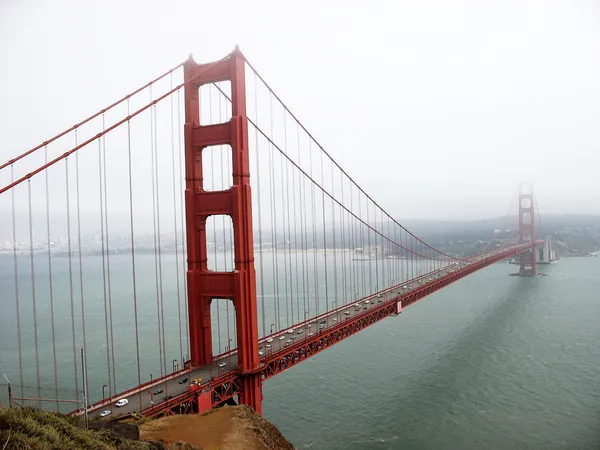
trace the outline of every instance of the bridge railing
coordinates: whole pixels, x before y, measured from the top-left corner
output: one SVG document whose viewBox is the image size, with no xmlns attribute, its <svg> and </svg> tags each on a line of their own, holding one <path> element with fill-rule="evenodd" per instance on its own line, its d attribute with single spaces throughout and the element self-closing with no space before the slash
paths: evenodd
<svg viewBox="0 0 600 450">
<path fill-rule="evenodd" d="M 362 298 L 327 311 L 323 313 L 305 320 L 297 323 L 290 327 L 286 328 L 265 336 L 258 340 L 259 344 L 265 343 L 268 339 L 286 332 L 288 329 L 301 328 L 315 320 L 320 320 L 328 316 L 342 311 L 347 308 L 355 306 L 358 302 L 362 302 L 376 298 L 380 294 L 385 294 L 393 291 L 405 285 L 420 281 L 437 273 L 443 272 L 448 268 L 453 266 L 449 265 L 444 267 L 415 277 L 393 286 L 376 292 Z M 237 348 L 233 348 L 233 349 L 214 356 L 215 361 L 216 360 L 224 359 L 232 355 L 237 353 Z M 461 263 L 467 263 L 467 260 L 466 260 Z"/>
<path fill-rule="evenodd" d="M 163 383 L 179 377 L 190 372 L 190 368 L 184 368 L 163 377 L 152 380 L 143 384 L 120 393 L 107 399 L 103 399 L 88 406 L 88 412 L 109 406 L 114 402 L 121 398 L 126 397 L 140 393 L 151 387 L 159 385 Z M 80 415 L 84 413 L 84 408 L 80 408 L 72 412 L 73 415 Z"/>
</svg>

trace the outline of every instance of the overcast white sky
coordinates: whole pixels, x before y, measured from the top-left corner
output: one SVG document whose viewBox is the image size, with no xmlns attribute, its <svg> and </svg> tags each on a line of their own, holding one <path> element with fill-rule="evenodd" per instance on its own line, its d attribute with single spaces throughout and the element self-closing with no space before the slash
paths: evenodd
<svg viewBox="0 0 600 450">
<path fill-rule="evenodd" d="M 313 134 L 367 191 L 397 218 L 472 219 L 505 214 L 519 181 L 534 182 L 541 213 L 600 213 L 600 1 L 531 1 L 519 0 L 489 1 L 309 1 L 132 1 L 0 0 L 0 158 L 2 162 L 68 127 L 193 54 L 198 63 L 219 59 L 237 44 Z"/>
</svg>

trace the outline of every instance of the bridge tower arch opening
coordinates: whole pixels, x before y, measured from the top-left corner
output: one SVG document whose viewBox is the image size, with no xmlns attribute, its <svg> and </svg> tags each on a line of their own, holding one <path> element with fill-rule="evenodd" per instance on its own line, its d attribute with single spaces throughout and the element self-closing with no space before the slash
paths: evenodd
<svg viewBox="0 0 600 450">
<path fill-rule="evenodd" d="M 190 57 L 184 64 L 185 96 L 185 165 L 186 183 L 185 192 L 188 268 L 187 272 L 190 351 L 190 362 L 193 367 L 212 363 L 211 302 L 215 299 L 232 299 L 235 310 L 238 350 L 238 371 L 243 381 L 239 397 L 240 403 L 250 405 L 257 413 L 262 414 L 262 386 L 258 348 L 258 324 L 252 224 L 252 211 L 248 146 L 248 124 L 246 114 L 245 59 L 241 52 L 237 49 L 226 58 L 214 63 L 198 64 Z M 208 264 L 206 224 L 209 216 L 228 215 L 231 219 L 233 230 L 234 264 L 233 271 L 214 271 L 209 269 Z M 200 86 L 221 81 L 229 81 L 231 85 L 231 119 L 225 122 L 202 125 L 200 114 Z M 227 146 L 231 149 L 232 187 L 219 191 L 208 191 L 204 189 L 203 160 L 202 151 L 216 145 Z"/>
<path fill-rule="evenodd" d="M 519 243 L 524 244 L 531 243 L 531 249 L 520 254 L 520 265 L 519 276 L 536 276 L 536 263 L 537 257 L 535 245 L 536 241 L 535 234 L 535 216 L 533 192 L 533 186 L 529 183 L 522 183 L 519 187 Z"/>
</svg>

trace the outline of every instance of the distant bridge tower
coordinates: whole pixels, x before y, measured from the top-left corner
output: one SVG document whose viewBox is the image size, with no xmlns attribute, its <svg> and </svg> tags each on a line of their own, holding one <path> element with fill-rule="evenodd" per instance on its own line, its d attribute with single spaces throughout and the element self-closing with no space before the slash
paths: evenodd
<svg viewBox="0 0 600 450">
<path fill-rule="evenodd" d="M 532 243 L 531 250 L 524 252 L 520 255 L 520 265 L 519 276 L 536 276 L 535 220 L 535 216 L 533 196 L 533 186 L 529 183 L 522 183 L 519 188 L 519 244 Z"/>
<path fill-rule="evenodd" d="M 190 331 L 190 359 L 193 367 L 212 363 L 211 301 L 232 300 L 235 310 L 238 350 L 238 368 L 243 384 L 239 397 L 240 403 L 250 405 L 258 414 L 262 414 L 262 384 L 258 351 L 258 324 L 252 224 L 250 173 L 248 150 L 248 126 L 246 114 L 245 71 L 245 58 L 237 48 L 228 58 L 215 63 L 198 65 L 191 58 L 184 64 L 185 92 L 185 139 L 186 203 L 188 305 Z M 210 271 L 208 267 L 206 229 L 206 220 L 212 215 L 226 215 L 232 218 L 234 242 L 234 270 L 229 272 Z M 229 145 L 232 153 L 233 179 L 232 188 L 220 191 L 205 191 L 203 185 L 202 153 L 208 146 Z M 200 126 L 200 85 L 230 80 L 231 91 L 232 118 L 227 122 Z"/>
</svg>

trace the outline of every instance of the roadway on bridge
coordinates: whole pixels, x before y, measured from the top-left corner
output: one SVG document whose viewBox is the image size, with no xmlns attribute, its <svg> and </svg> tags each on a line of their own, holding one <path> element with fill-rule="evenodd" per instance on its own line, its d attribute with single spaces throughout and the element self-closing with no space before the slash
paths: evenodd
<svg viewBox="0 0 600 450">
<path fill-rule="evenodd" d="M 464 262 L 451 264 L 439 270 L 424 275 L 385 291 L 345 305 L 316 318 L 287 329 L 282 330 L 260 340 L 259 349 L 262 358 L 270 355 L 323 331 L 364 312 L 371 308 L 424 285 L 461 268 L 471 264 L 496 252 L 492 252 L 482 256 L 475 257 Z M 107 419 L 142 411 L 165 401 L 171 396 L 175 396 L 185 393 L 194 379 L 201 378 L 203 386 L 207 386 L 213 378 L 237 370 L 237 351 L 218 358 L 212 364 L 196 368 L 190 371 L 182 372 L 180 376 L 167 380 L 160 379 L 144 388 L 125 397 L 114 396 L 111 405 L 98 405 L 88 410 L 88 417 L 93 418 L 99 416 L 102 411 L 111 411 Z M 122 407 L 115 407 L 116 402 L 122 398 L 127 398 L 128 404 Z M 159 390 L 164 391 L 155 395 Z"/>
</svg>

